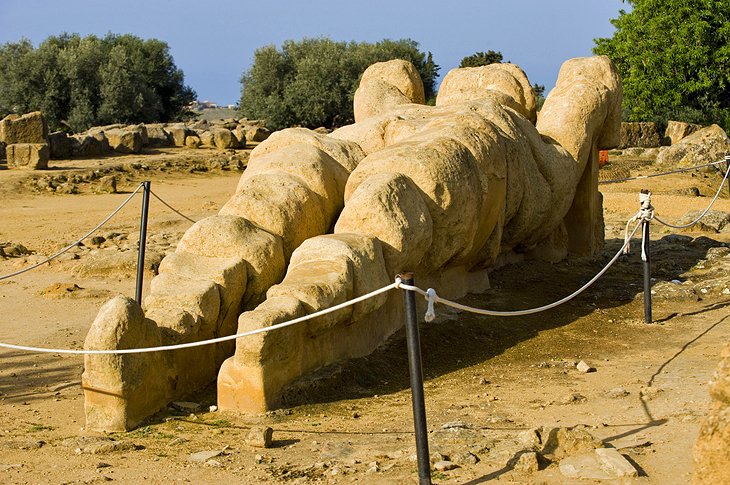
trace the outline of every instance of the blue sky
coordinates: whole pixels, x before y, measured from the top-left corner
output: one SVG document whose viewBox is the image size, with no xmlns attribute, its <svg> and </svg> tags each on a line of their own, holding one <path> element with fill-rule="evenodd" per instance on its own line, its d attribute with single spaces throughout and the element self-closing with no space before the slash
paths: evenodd
<svg viewBox="0 0 730 485">
<path fill-rule="evenodd" d="M 223 104 L 237 103 L 240 93 L 240 75 L 251 66 L 256 48 L 270 44 L 280 46 L 284 40 L 326 36 L 334 40 L 375 42 L 384 38 L 396 39 L 410 38 L 419 42 L 422 50 L 432 52 L 442 77 L 465 56 L 490 49 L 503 52 L 505 58 L 523 68 L 532 82 L 543 84 L 549 89 L 553 87 L 561 63 L 568 58 L 591 55 L 594 37 L 611 37 L 613 30 L 609 19 L 617 17 L 620 9 L 629 9 L 629 5 L 619 0 L 506 0 L 424 1 L 372 0 L 361 1 L 329 0 L 285 0 L 212 2 L 181 0 L 172 1 L 130 0 L 115 2 L 87 0 L 0 0 L 0 44 L 27 38 L 37 45 L 48 36 L 65 32 L 82 34 L 131 33 L 144 38 L 158 38 L 168 43 L 176 63 L 185 73 L 186 83 L 195 89 L 199 97 Z"/>
</svg>

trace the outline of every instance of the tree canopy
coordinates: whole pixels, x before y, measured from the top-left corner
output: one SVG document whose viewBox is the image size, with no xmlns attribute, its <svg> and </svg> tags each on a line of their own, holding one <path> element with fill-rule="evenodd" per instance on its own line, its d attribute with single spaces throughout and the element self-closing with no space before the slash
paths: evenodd
<svg viewBox="0 0 730 485">
<path fill-rule="evenodd" d="M 486 52 L 478 52 L 472 55 L 463 58 L 460 63 L 460 68 L 471 67 L 477 67 L 497 63 L 503 63 L 503 54 L 498 51 L 490 50 Z"/>
<path fill-rule="evenodd" d="M 306 38 L 300 41 L 285 41 L 280 50 L 272 45 L 262 47 L 256 50 L 252 67 L 241 76 L 242 91 L 240 103 L 242 113 L 245 117 L 266 119 L 269 128 L 276 129 L 297 125 L 313 128 L 323 126 L 331 128 L 354 122 L 353 99 L 361 76 L 367 67 L 376 62 L 402 58 L 413 63 L 421 76 L 427 100 L 434 97 L 435 84 L 439 68 L 433 61 L 431 53 L 423 53 L 418 48 L 418 43 L 412 40 L 384 40 L 376 43 L 336 42 L 326 38 Z"/>
<path fill-rule="evenodd" d="M 121 123 L 168 121 L 176 118 L 195 97 L 194 91 L 184 84 L 183 72 L 176 66 L 166 43 L 156 39 L 144 40 L 133 35 L 121 35 L 109 34 L 102 38 L 94 36 L 81 37 L 77 33 L 49 37 L 35 49 L 28 40 L 1 45 L 0 51 L 0 117 L 13 113 L 21 113 L 38 110 L 43 112 L 51 127 L 80 131 L 94 125 Z"/>
<path fill-rule="evenodd" d="M 653 121 L 664 123 L 670 119 L 682 121 L 705 123 L 720 123 L 726 130 L 730 129 L 730 3 L 726 0 L 626 0 L 632 7 L 631 11 L 620 10 L 618 18 L 611 20 L 616 29 L 613 38 L 600 38 L 595 40 L 594 54 L 608 55 L 616 65 L 622 77 L 624 92 L 624 118 L 631 121 Z"/>
</svg>

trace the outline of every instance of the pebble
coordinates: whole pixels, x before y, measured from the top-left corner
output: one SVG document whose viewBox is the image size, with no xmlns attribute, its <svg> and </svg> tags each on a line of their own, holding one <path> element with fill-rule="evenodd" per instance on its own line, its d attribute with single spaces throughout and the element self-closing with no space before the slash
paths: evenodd
<svg viewBox="0 0 730 485">
<path fill-rule="evenodd" d="M 576 367 L 579 372 L 586 373 L 596 372 L 596 368 L 592 367 L 585 362 L 586 361 L 580 360 L 576 366 Z"/>
<path fill-rule="evenodd" d="M 454 458 L 454 462 L 460 465 L 472 465 L 477 464 L 480 460 L 478 456 L 468 451 L 463 453 L 457 454 Z"/>
<path fill-rule="evenodd" d="M 622 387 L 617 387 L 610 390 L 606 393 L 607 397 L 612 398 L 619 398 L 627 396 L 631 393 L 624 388 Z"/>
<path fill-rule="evenodd" d="M 447 471 L 455 469 L 460 467 L 455 463 L 449 461 L 443 460 L 445 461 L 440 461 L 435 463 L 433 468 L 437 471 Z"/>
<path fill-rule="evenodd" d="M 539 471 L 539 465 L 538 456 L 536 452 L 527 452 L 520 455 L 514 467 L 515 470 L 520 471 L 526 473 L 534 473 Z"/>
<path fill-rule="evenodd" d="M 219 456 L 223 454 L 226 448 L 219 450 L 207 450 L 193 453 L 189 455 L 189 460 L 195 462 L 206 462 L 211 459 Z"/>
<path fill-rule="evenodd" d="M 569 404 L 586 402 L 588 398 L 578 393 L 571 393 L 562 398 L 560 401 L 561 404 Z"/>
</svg>

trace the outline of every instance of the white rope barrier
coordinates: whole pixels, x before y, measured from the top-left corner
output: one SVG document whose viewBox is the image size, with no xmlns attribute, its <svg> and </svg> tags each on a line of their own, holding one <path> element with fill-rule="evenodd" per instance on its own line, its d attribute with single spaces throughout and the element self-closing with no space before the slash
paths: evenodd
<svg viewBox="0 0 730 485">
<path fill-rule="evenodd" d="M 414 291 L 420 294 L 426 298 L 428 302 L 428 308 L 425 317 L 426 322 L 434 321 L 435 315 L 434 303 L 440 303 L 461 310 L 477 314 L 491 316 L 501 316 L 506 317 L 530 315 L 548 310 L 563 304 L 574 298 L 588 288 L 606 272 L 624 252 L 624 248 L 629 244 L 626 240 L 624 244 L 603 269 L 602 269 L 589 281 L 573 293 L 555 302 L 539 307 L 530 309 L 514 311 L 496 311 L 476 308 L 454 302 L 440 297 L 432 287 L 425 291 L 418 287 L 404 284 L 396 282 L 399 288 Z M 629 237 L 629 240 L 635 234 L 640 226 L 638 223 Z"/>
<path fill-rule="evenodd" d="M 130 349 L 104 349 L 100 350 L 70 349 L 56 349 L 26 346 L 10 344 L 0 342 L 0 347 L 10 349 L 44 353 L 86 355 L 111 355 L 145 353 L 170 350 L 176 350 L 196 347 L 229 341 L 248 336 L 280 329 L 286 327 L 322 316 L 339 310 L 374 297 L 391 290 L 398 288 L 399 280 L 394 283 L 335 306 L 301 317 L 277 324 L 245 332 L 207 340 L 164 346 Z"/>
<path fill-rule="evenodd" d="M 705 216 L 719 196 L 721 190 L 730 173 L 729 167 L 713 200 L 697 220 L 690 224 L 682 226 L 669 225 L 658 219 L 651 204 L 651 192 L 640 194 L 641 209 L 627 221 L 623 245 L 605 266 L 585 284 L 569 295 L 552 303 L 535 308 L 513 311 L 496 311 L 471 307 L 440 297 L 433 287 L 425 290 L 413 285 L 405 285 L 399 277 L 391 284 L 341 304 L 301 317 L 267 327 L 217 338 L 181 344 L 144 348 L 126 349 L 101 349 L 97 350 L 73 349 L 57 349 L 17 345 L 0 342 L 0 348 L 45 353 L 85 355 L 113 355 L 143 353 L 190 348 L 219 343 L 283 328 L 334 312 L 394 289 L 413 291 L 425 297 L 428 303 L 424 321 L 431 322 L 435 317 L 435 304 L 440 303 L 464 311 L 481 315 L 509 317 L 536 314 L 559 306 L 573 299 L 595 283 L 618 259 L 621 255 L 629 252 L 630 242 L 643 222 L 655 219 L 659 222 L 670 227 L 679 228 L 689 227 Z M 141 185 L 108 217 L 90 232 L 77 241 L 42 262 L 15 273 L 1 277 L 0 280 L 20 274 L 42 265 L 69 250 L 101 227 L 125 206 L 140 189 Z M 196 222 L 177 211 L 152 192 L 158 200 L 174 211 L 192 222 Z M 628 228 L 633 221 L 640 221 L 629 234 Z"/>
<path fill-rule="evenodd" d="M 154 191 L 150 190 L 150 192 L 156 199 L 175 213 L 181 217 L 185 219 L 194 224 L 197 222 L 176 209 L 169 204 L 160 197 Z"/>
<path fill-rule="evenodd" d="M 79 239 L 40 262 L 8 275 L 0 276 L 0 281 L 22 274 L 45 264 L 65 253 L 76 246 L 85 239 L 93 234 L 115 216 L 123 207 L 127 205 L 143 186 L 141 183 L 131 195 L 104 220 L 90 231 Z"/>
<path fill-rule="evenodd" d="M 728 166 L 722 181 L 715 195 L 705 210 L 693 221 L 687 224 L 679 225 L 675 225 L 665 222 L 655 215 L 653 218 L 658 222 L 668 227 L 676 229 L 682 229 L 690 227 L 698 223 L 710 210 L 718 198 L 727 180 L 730 173 L 730 166 Z"/>
<path fill-rule="evenodd" d="M 639 176 L 622 178 L 618 179 L 613 179 L 602 181 L 598 181 L 599 185 L 617 183 L 635 180 L 639 180 L 685 172 L 707 167 L 712 166 L 718 165 L 722 163 L 727 163 L 727 160 L 719 160 L 721 161 L 712 162 L 700 165 L 663 172 L 655 174 L 643 175 Z"/>
</svg>

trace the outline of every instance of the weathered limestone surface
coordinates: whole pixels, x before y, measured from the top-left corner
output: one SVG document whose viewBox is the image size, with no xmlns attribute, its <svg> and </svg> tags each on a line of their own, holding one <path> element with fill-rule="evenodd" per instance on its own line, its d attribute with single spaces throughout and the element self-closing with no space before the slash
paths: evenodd
<svg viewBox="0 0 730 485">
<path fill-rule="evenodd" d="M 196 224 L 184 235 L 175 254 L 192 269 L 205 264 L 203 257 L 229 258 L 246 269 L 246 288 L 222 290 L 222 269 L 215 276 L 190 270 L 169 271 L 184 264 L 167 257 L 146 301 L 144 318 L 152 318 L 161 342 L 208 338 L 212 329 L 231 332 L 232 313 L 223 314 L 224 300 L 240 311 L 238 332 L 260 329 L 333 306 L 388 284 L 398 271 L 416 270 L 422 283 L 434 282 L 453 291 L 446 296 L 457 297 L 488 285 L 487 271 L 507 258 L 530 256 L 552 259 L 571 253 L 590 253 L 602 245 L 601 199 L 597 190 L 598 150 L 618 145 L 621 89 L 615 70 L 606 57 L 567 61 L 535 125 L 534 99 L 527 76 L 515 66 L 477 68 L 462 76 L 457 70 L 434 108 L 418 104 L 418 83 L 404 62 L 376 65 L 363 75 L 359 96 L 365 101 L 374 93 L 385 93 L 380 104 L 363 102 L 356 123 L 326 135 L 296 128 L 274 135 L 254 150 L 236 193 L 218 215 Z M 218 375 L 218 396 L 220 409 L 259 412 L 281 404 L 283 390 L 301 376 L 333 362 L 370 353 L 401 326 L 401 296 L 395 291 L 301 324 L 237 339 L 235 354 L 224 361 Z M 225 350 L 203 347 L 180 359 L 177 352 L 169 352 L 168 381 L 176 383 L 157 395 L 151 408 L 158 407 L 199 385 Z M 87 414 L 87 427 L 101 429 L 123 422 L 129 428 L 128 409 L 144 398 L 122 386 L 123 400 L 110 402 L 115 411 Z M 111 332 L 120 343 L 126 332 L 123 315 L 100 315 L 89 335 Z M 118 382 L 127 382 L 124 368 L 89 369 L 89 375 L 115 375 Z M 101 399 L 87 387 L 87 403 Z M 191 377 L 187 366 L 198 366 Z"/>
<path fill-rule="evenodd" d="M 661 143 L 661 139 L 658 128 L 654 122 L 625 122 L 621 124 L 621 140 L 619 148 L 637 147 L 648 148 L 658 147 Z"/>
<path fill-rule="evenodd" d="M 456 69 L 450 71 L 442 82 L 438 95 L 436 105 L 441 106 L 464 103 L 464 101 L 479 100 L 489 97 L 501 104 L 516 110 L 531 122 L 536 122 L 536 109 L 537 103 L 531 86 L 523 70 L 512 63 L 498 63 L 480 67 Z"/>
<path fill-rule="evenodd" d="M 364 287 L 357 291 L 357 281 L 379 282 L 382 287 L 400 270 L 416 270 L 420 281 L 436 281 L 463 296 L 473 282 L 486 282 L 485 268 L 496 266 L 505 255 L 531 252 L 532 256 L 554 258 L 556 253 L 590 253 L 602 245 L 601 201 L 597 189 L 597 149 L 615 147 L 619 139 L 621 90 L 617 74 L 606 57 L 567 61 L 535 127 L 530 119 L 530 96 L 521 96 L 530 85 L 522 71 L 487 68 L 488 74 L 466 76 L 458 89 L 467 94 L 460 104 L 447 89 L 447 100 L 432 108 L 396 101 L 390 111 L 374 113 L 354 125 L 335 131 L 330 137 L 358 142 L 367 155 L 349 175 L 344 194 L 345 206 L 336 223 L 334 236 L 322 236 L 306 241 L 294 251 L 284 281 L 268 290 L 266 302 L 239 317 L 239 332 L 260 328 L 333 306 L 368 290 Z M 370 302 L 368 311 L 343 310 L 294 327 L 239 340 L 235 356 L 225 362 L 218 376 L 218 395 L 220 409 L 259 412 L 281 404 L 282 391 L 298 377 L 337 360 L 367 354 L 400 326 L 397 316 L 399 305 L 391 295 Z M 480 99 L 476 93 L 484 79 L 494 74 L 507 92 L 487 93 Z M 362 251 L 362 241 L 379 241 L 376 256 Z M 389 79 L 363 75 L 379 89 Z M 341 246 L 323 245 L 336 237 Z M 502 74 L 519 77 L 510 82 Z"/>
<path fill-rule="evenodd" d="M 381 114 L 398 105 L 413 103 L 421 105 L 425 103 L 424 87 L 421 79 L 415 67 L 409 62 L 401 60 L 393 60 L 385 62 L 381 62 L 371 65 L 363 74 L 360 84 L 354 95 L 354 115 L 356 123 L 369 117 Z"/>
<path fill-rule="evenodd" d="M 151 293 L 144 302 L 144 312 L 131 300 L 111 313 L 102 308 L 85 343 L 86 349 L 105 345 L 109 348 L 136 339 L 135 346 L 166 345 L 203 340 L 235 333 L 241 310 L 255 308 L 264 299 L 268 289 L 283 279 L 286 263 L 298 244 L 331 228 L 343 205 L 344 186 L 349 172 L 343 167 L 354 167 L 362 156 L 351 144 L 334 140 L 320 140 L 324 135 L 314 135 L 270 152 L 263 142 L 260 150 L 252 155 L 238 191 L 217 215 L 195 223 L 182 237 L 175 253 L 163 259 L 158 276 L 151 281 Z M 89 359 L 86 363 L 85 396 L 87 404 L 87 428 L 101 430 L 123 430 L 136 426 L 141 419 L 176 399 L 214 380 L 222 361 L 233 353 L 233 341 L 220 344 L 164 353 L 164 358 L 150 359 L 142 377 L 129 375 L 126 367 L 118 365 L 114 359 Z M 142 334 L 132 332 L 128 320 L 140 315 L 152 330 Z M 153 393 L 146 395 L 144 386 L 135 386 L 128 383 L 133 377 L 136 381 L 159 380 Z M 339 162 L 316 146 L 326 146 L 339 157 Z M 103 383 L 107 379 L 121 384 L 111 389 Z M 138 412 L 144 407 L 149 413 Z"/>
<path fill-rule="evenodd" d="M 668 121 L 664 136 L 664 144 L 669 145 L 674 145 L 686 137 L 699 130 L 702 129 L 702 125 L 677 121 Z"/>
<path fill-rule="evenodd" d="M 13 168 L 37 170 L 47 168 L 50 155 L 50 150 L 48 144 L 44 143 L 18 143 L 7 145 L 5 150 L 9 169 Z"/>
<path fill-rule="evenodd" d="M 725 132 L 719 125 L 714 124 L 697 131 L 684 138 L 677 143 L 662 150 L 657 157 L 656 164 L 676 167 L 685 167 L 723 160 L 726 154 L 730 153 L 730 139 Z"/>
<path fill-rule="evenodd" d="M 693 482 L 698 485 L 725 485 L 730 484 L 730 440 L 730 342 L 728 342 L 723 349 L 720 362 L 714 374 L 709 387 L 712 404 L 712 408 L 702 422 L 698 438 L 694 450 L 694 459 L 695 467 Z"/>
<path fill-rule="evenodd" d="M 8 145 L 21 143 L 25 144 L 29 143 L 34 144 L 48 144 L 48 129 L 47 124 L 40 111 L 38 111 L 25 114 L 21 116 L 14 115 L 10 115 L 0 121 L 0 141 Z"/>
<path fill-rule="evenodd" d="M 111 149 L 117 152 L 126 154 L 133 153 L 139 153 L 143 146 L 143 132 L 141 129 L 133 127 L 125 127 L 121 128 L 113 128 L 104 131 Z M 144 130 L 145 136 L 146 139 L 146 130 Z"/>
</svg>

